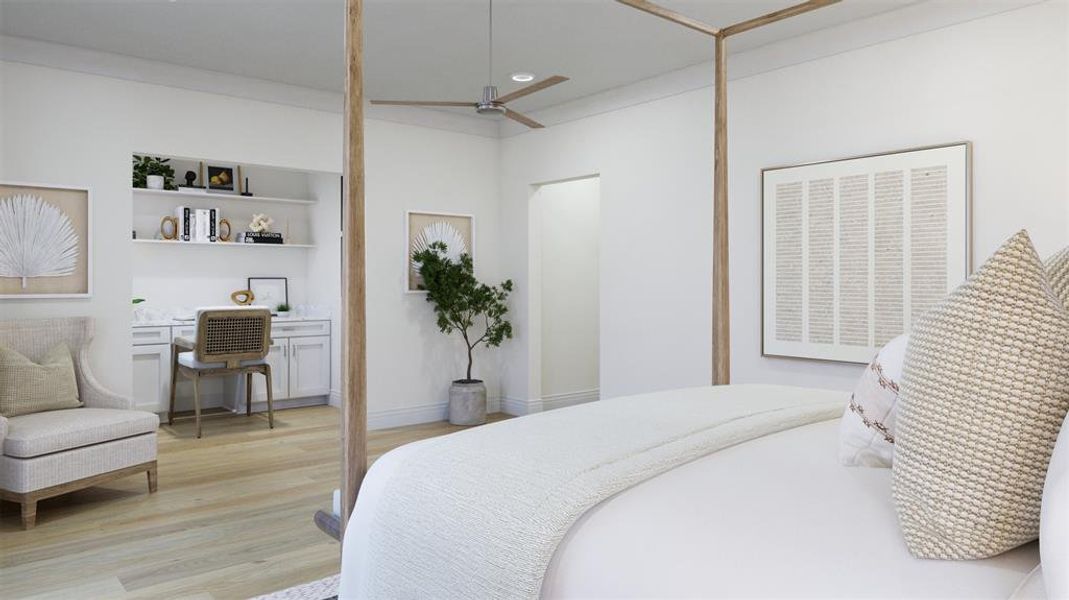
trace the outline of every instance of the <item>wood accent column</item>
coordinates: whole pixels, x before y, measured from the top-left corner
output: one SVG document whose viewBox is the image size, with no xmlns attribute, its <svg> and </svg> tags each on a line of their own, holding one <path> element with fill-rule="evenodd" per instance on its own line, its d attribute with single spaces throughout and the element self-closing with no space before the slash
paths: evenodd
<svg viewBox="0 0 1069 600">
<path fill-rule="evenodd" d="M 719 33 L 715 38 L 715 62 L 714 91 L 715 95 L 714 136 L 713 245 L 713 350 L 712 381 L 714 385 L 730 383 L 730 327 L 728 209 L 727 110 L 726 44 L 725 35 Z"/>
<path fill-rule="evenodd" d="M 340 532 L 343 533 L 354 507 L 359 489 L 367 469 L 366 302 L 364 164 L 363 24 L 362 20 L 363 0 L 347 0 L 346 41 L 347 74 L 344 119 L 344 183 L 345 187 L 343 211 L 343 345 L 342 422 L 343 468 L 341 490 Z"/>
</svg>

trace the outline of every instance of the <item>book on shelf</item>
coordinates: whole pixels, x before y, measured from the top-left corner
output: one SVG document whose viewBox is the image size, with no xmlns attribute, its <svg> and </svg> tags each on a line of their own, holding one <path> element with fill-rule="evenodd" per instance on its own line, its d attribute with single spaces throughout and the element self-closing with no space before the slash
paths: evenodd
<svg viewBox="0 0 1069 600">
<path fill-rule="evenodd" d="M 210 209 L 196 209 L 194 217 L 195 226 L 193 240 L 197 242 L 214 242 L 218 241 L 218 229 L 219 213 L 218 209 L 212 208 Z"/>
<path fill-rule="evenodd" d="M 261 244 L 283 244 L 284 242 L 282 234 L 275 232 L 257 232 L 245 231 L 243 237 L 244 243 Z"/>
<path fill-rule="evenodd" d="M 186 206 L 177 206 L 174 210 L 174 215 L 177 220 L 177 235 L 175 239 L 187 242 L 192 240 L 193 216 L 192 209 Z"/>
</svg>

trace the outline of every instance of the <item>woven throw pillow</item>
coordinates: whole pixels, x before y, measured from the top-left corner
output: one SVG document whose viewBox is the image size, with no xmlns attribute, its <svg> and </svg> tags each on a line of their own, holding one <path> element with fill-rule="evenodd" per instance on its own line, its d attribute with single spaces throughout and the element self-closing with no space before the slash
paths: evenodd
<svg viewBox="0 0 1069 600">
<path fill-rule="evenodd" d="M 1056 296 L 1060 298 L 1067 310 L 1069 310 L 1069 246 L 1061 251 L 1048 258 L 1044 265 L 1052 288 Z"/>
<path fill-rule="evenodd" d="M 847 466 L 890 467 L 893 460 L 896 407 L 898 401 L 903 364 L 908 335 L 902 335 L 887 343 L 872 360 L 859 380 L 840 422 L 840 461 Z"/>
<path fill-rule="evenodd" d="M 64 343 L 51 348 L 37 363 L 13 350 L 0 345 L 0 416 L 9 417 L 51 410 L 74 408 L 83 406 L 79 399 L 73 362 L 69 348 Z"/>
<path fill-rule="evenodd" d="M 900 523 L 910 553 L 920 558 L 973 559 L 993 556 L 1037 538 L 1044 475 L 1063 418 L 1069 408 L 1069 313 L 1053 294 L 1042 265 L 1026 232 L 1021 231 L 1005 243 L 974 275 L 914 325 L 907 348 L 898 411 L 892 491 Z"/>
</svg>

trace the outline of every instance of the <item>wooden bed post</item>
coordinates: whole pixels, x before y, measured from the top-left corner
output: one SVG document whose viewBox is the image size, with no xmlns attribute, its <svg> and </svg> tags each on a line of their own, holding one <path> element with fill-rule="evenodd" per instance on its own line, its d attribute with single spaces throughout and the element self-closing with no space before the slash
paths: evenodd
<svg viewBox="0 0 1069 600">
<path fill-rule="evenodd" d="M 363 66 L 363 31 L 362 14 L 363 0 L 347 0 L 346 41 L 347 78 L 346 82 L 344 146 L 343 267 L 343 369 L 342 416 L 343 462 L 339 535 L 343 533 L 355 505 L 357 493 L 367 469 L 366 302 L 364 173 Z"/>
<path fill-rule="evenodd" d="M 836 3 L 842 0 L 811 0 L 720 29 L 645 0 L 616 0 L 620 3 L 713 37 L 715 45 L 714 84 L 715 103 L 714 110 L 714 175 L 713 198 L 713 273 L 712 384 L 730 384 L 730 327 L 728 189 L 726 37 L 750 30 Z"/>
<path fill-rule="evenodd" d="M 714 92 L 715 96 L 714 119 L 713 245 L 713 307 L 712 384 L 717 385 L 730 383 L 730 325 L 728 217 L 727 126 L 726 38 L 720 31 L 715 37 Z"/>
</svg>

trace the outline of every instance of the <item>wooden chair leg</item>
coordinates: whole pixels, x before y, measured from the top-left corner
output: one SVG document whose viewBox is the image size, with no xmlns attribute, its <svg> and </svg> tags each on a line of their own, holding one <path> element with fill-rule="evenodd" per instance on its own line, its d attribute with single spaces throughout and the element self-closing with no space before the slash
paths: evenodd
<svg viewBox="0 0 1069 600">
<path fill-rule="evenodd" d="M 21 503 L 21 516 L 22 526 L 24 530 L 35 528 L 37 507 L 37 500 L 34 498 L 26 498 Z"/>
<path fill-rule="evenodd" d="M 171 351 L 172 356 L 171 365 L 171 379 L 169 405 L 168 416 L 168 424 L 173 426 L 174 420 L 176 389 L 178 370 L 178 364 L 177 360 L 178 354 L 178 348 L 176 344 L 172 344 Z"/>
<path fill-rule="evenodd" d="M 147 476 L 149 493 L 156 493 L 158 486 L 158 478 L 157 467 L 155 463 L 147 470 Z"/>
<path fill-rule="evenodd" d="M 274 425 L 273 416 L 273 392 L 271 368 L 270 365 L 264 365 L 264 373 L 266 384 L 267 403 L 269 420 L 269 428 L 273 429 Z"/>
<path fill-rule="evenodd" d="M 251 416 L 252 410 L 251 411 L 252 403 L 252 385 L 253 373 L 250 371 L 245 374 L 245 384 L 246 406 L 246 413 L 247 417 Z"/>
<path fill-rule="evenodd" d="M 200 382 L 200 375 L 195 373 L 192 378 L 193 382 L 194 409 L 195 415 L 196 436 L 198 439 L 202 437 L 201 418 L 201 408 L 199 388 Z"/>
</svg>

